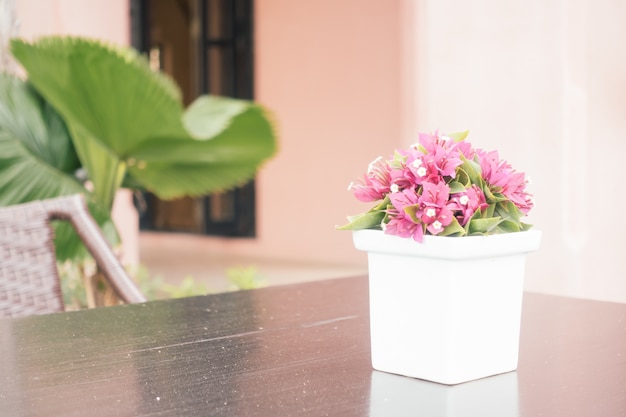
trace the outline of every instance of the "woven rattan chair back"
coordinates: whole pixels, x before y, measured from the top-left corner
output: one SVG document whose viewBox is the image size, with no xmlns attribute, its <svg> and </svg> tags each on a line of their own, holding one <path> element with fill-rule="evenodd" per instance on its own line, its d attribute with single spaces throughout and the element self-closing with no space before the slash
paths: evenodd
<svg viewBox="0 0 626 417">
<path fill-rule="evenodd" d="M 91 216 L 81 195 L 73 195 L 0 208 L 0 317 L 16 317 L 57 312 L 64 310 L 61 288 L 56 262 L 51 220 L 65 220 L 70 222 L 93 257 L 100 270 L 122 302 L 133 303 L 146 301 L 144 297 L 127 274 L 111 249 L 98 226 Z"/>
</svg>

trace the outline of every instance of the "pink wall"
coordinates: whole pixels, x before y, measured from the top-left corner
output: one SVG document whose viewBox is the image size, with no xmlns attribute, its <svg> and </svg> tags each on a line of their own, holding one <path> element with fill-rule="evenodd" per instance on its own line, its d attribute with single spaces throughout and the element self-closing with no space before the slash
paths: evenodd
<svg viewBox="0 0 626 417">
<path fill-rule="evenodd" d="M 366 206 L 356 202 L 347 189 L 349 182 L 363 173 L 369 162 L 380 154 L 388 155 L 400 140 L 400 108 L 401 40 L 399 3 L 374 0 L 324 0 L 312 1 L 274 0 L 256 0 L 255 7 L 256 98 L 275 112 L 280 130 L 281 149 L 278 157 L 267 165 L 259 179 L 259 240 L 257 249 L 268 256 L 334 262 L 364 262 L 363 257 L 353 249 L 350 232 L 335 231 L 335 225 L 343 223 L 346 216 L 364 210 Z"/>
<path fill-rule="evenodd" d="M 20 36 L 30 38 L 50 34 L 70 34 L 88 36 L 108 40 L 121 44 L 129 44 L 129 12 L 128 0 L 38 0 L 16 0 L 16 14 L 20 21 Z"/>
<path fill-rule="evenodd" d="M 365 172 L 369 162 L 380 155 L 389 156 L 402 140 L 401 92 L 402 54 L 401 2 L 384 2 L 376 0 L 328 0 L 306 1 L 280 0 L 255 0 L 255 99 L 272 110 L 276 118 L 280 136 L 280 150 L 277 156 L 264 167 L 257 179 L 257 239 L 241 240 L 206 238 L 202 243 L 207 250 L 289 261 L 311 261 L 320 263 L 366 266 L 366 255 L 355 250 L 349 232 L 335 230 L 335 226 L 344 223 L 347 215 L 360 213 L 370 207 L 356 201 L 347 189 L 348 183 Z"/>
</svg>

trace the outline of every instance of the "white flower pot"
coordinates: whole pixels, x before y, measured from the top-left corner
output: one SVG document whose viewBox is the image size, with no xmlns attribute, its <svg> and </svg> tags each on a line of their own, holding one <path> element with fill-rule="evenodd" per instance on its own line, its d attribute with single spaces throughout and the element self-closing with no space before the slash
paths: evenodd
<svg viewBox="0 0 626 417">
<path fill-rule="evenodd" d="M 519 406 L 518 382 L 516 373 L 512 372 L 478 380 L 466 384 L 446 385 L 438 384 L 413 378 L 408 378 L 384 372 L 373 371 L 371 376 L 369 416 L 396 416 L 481 417 L 489 416 L 506 417 L 519 417 Z"/>
<path fill-rule="evenodd" d="M 526 254 L 539 248 L 542 232 L 532 231 L 485 236 L 455 237 L 425 236 L 423 244 L 374 230 L 353 231 L 354 243 L 357 249 L 368 252 L 372 365 L 373 369 L 451 385 L 511 371 L 517 369 L 524 272 Z"/>
</svg>

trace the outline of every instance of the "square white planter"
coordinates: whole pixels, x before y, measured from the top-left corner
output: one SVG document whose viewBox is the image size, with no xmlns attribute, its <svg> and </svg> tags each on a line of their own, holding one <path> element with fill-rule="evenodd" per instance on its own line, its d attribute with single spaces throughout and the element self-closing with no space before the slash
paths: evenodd
<svg viewBox="0 0 626 417">
<path fill-rule="evenodd" d="M 425 236 L 423 244 L 374 230 L 361 230 L 352 232 L 356 248 L 368 252 L 370 296 L 370 321 L 372 360 L 373 369 L 451 385 L 511 371 L 517 369 L 524 272 L 526 254 L 539 248 L 542 232 L 532 231 L 485 236 L 449 237 Z"/>
</svg>

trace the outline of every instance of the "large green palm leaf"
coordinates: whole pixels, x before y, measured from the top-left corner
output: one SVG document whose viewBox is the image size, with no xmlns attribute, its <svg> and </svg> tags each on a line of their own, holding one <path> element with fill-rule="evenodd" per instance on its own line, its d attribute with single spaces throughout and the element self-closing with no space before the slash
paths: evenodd
<svg viewBox="0 0 626 417">
<path fill-rule="evenodd" d="M 133 162 L 129 167 L 129 172 L 150 190 L 157 190 L 161 198 L 173 198 L 183 195 L 198 195 L 210 191 L 220 191 L 236 185 L 253 176 L 264 158 L 270 156 L 274 149 L 273 131 L 262 107 L 240 100 L 204 96 L 197 99 L 185 113 L 185 125 L 189 131 L 195 133 L 197 139 L 180 140 L 175 138 L 156 138 L 145 143 L 137 149 L 131 152 Z"/>
<path fill-rule="evenodd" d="M 138 184 L 162 198 L 200 195 L 223 190 L 239 184 L 252 177 L 262 162 L 273 155 L 276 147 L 274 130 L 263 108 L 247 101 L 213 97 L 201 97 L 185 112 L 176 86 L 165 75 L 151 71 L 143 58 L 129 49 L 112 46 L 96 41 L 77 38 L 50 37 L 31 44 L 18 40 L 12 42 L 13 53 L 28 72 L 29 80 L 60 113 L 68 124 L 80 159 L 94 185 L 94 193 L 105 204 L 112 204 L 112 194 L 120 185 L 125 175 L 133 177 L 127 183 Z"/>
<path fill-rule="evenodd" d="M 80 165 L 63 120 L 47 102 L 26 82 L 11 75 L 2 73 L 0 77 L 0 206 L 16 204 L 77 193 L 89 194 L 74 174 Z M 56 245 L 59 258 L 64 259 L 85 254 L 85 250 L 69 226 L 59 225 L 56 229 Z M 105 211 L 97 208 L 95 204 L 90 204 L 90 208 L 112 242 L 116 242 L 117 236 L 113 224 Z"/>
<path fill-rule="evenodd" d="M 80 166 L 63 121 L 27 83 L 11 75 L 0 73 L 0 205 L 16 204 L 38 199 L 42 199 L 84 191 L 83 187 L 72 175 Z"/>
</svg>

